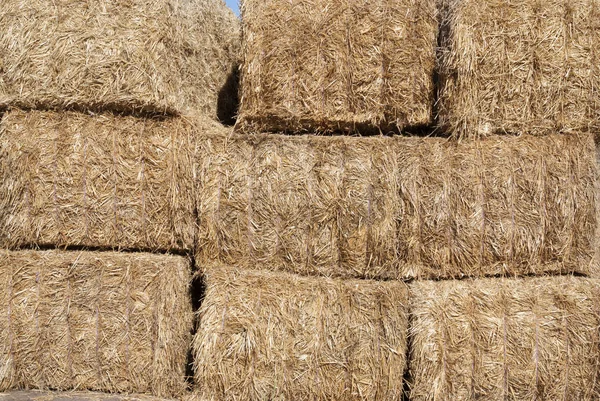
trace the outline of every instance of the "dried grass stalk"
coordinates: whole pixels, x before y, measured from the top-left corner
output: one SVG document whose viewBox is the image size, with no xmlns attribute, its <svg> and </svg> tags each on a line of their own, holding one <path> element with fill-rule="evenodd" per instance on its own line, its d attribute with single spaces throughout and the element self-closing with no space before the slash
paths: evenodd
<svg viewBox="0 0 600 401">
<path fill-rule="evenodd" d="M 343 1 L 339 0 L 288 1 L 284 0 L 243 0 L 242 5 L 244 39 L 241 93 L 242 99 L 240 114 L 247 128 L 271 131 L 278 130 L 353 130 L 360 128 L 391 129 L 430 123 L 433 100 L 433 75 L 437 29 L 435 1 L 429 0 L 376 1 L 362 0 Z"/>
<path fill-rule="evenodd" d="M 74 392 L 48 391 L 33 390 L 35 391 L 13 391 L 6 393 L 0 393 L 0 401 L 169 401 L 166 399 L 142 395 L 132 395 L 110 394 L 78 391 Z"/>
<path fill-rule="evenodd" d="M 200 227 L 197 258 L 201 266 L 216 263 L 313 275 L 378 279 L 471 277 L 575 272 L 590 274 L 597 219 L 596 196 L 598 179 L 592 135 L 554 135 L 546 137 L 494 137 L 478 142 L 457 142 L 431 138 L 366 138 L 258 135 L 250 137 L 235 136 L 205 136 L 199 141 L 197 187 Z"/>
<path fill-rule="evenodd" d="M 469 0 L 443 0 L 445 10 L 444 29 L 447 33 L 441 57 L 440 123 L 457 136 L 478 136 L 496 133 L 523 133 L 544 134 L 556 132 L 588 131 L 597 132 L 600 127 L 600 62 L 597 48 L 600 41 L 600 2 L 596 0 L 552 0 L 548 1 L 532 0 L 483 1 Z"/>
<path fill-rule="evenodd" d="M 600 280 L 564 276 L 559 277 L 524 279 L 485 279 L 470 281 L 417 282 L 411 285 L 412 343 L 410 366 L 412 379 L 411 400 L 496 400 L 503 399 L 526 400 L 598 400 L 600 396 Z"/>
<path fill-rule="evenodd" d="M 179 396 L 186 390 L 185 373 L 192 320 L 191 304 L 187 294 L 191 270 L 188 258 L 164 255 L 85 252 L 43 251 L 1 251 L 0 256 L 0 274 L 4 276 L 0 333 L 3 333 L 1 359 L 7 368 L 0 378 L 0 391 L 13 388 L 72 389 L 128 393 L 144 393 L 160 396 Z"/>
<path fill-rule="evenodd" d="M 0 107 L 13 106 L 29 108 L 67 108 L 174 114 L 188 110 L 201 110 L 216 116 L 217 96 L 238 56 L 240 22 L 221 0 L 27 0 L 4 0 L 0 9 L 0 25 L 3 33 L 0 39 Z"/>
<path fill-rule="evenodd" d="M 402 398 L 403 375 L 405 367 L 408 291 L 405 284 L 397 281 L 385 282 L 351 281 L 303 277 L 291 274 L 260 271 L 246 271 L 234 268 L 214 267 L 206 271 L 206 294 L 199 314 L 200 324 L 193 343 L 195 362 L 197 391 L 195 399 L 218 400 L 258 400 L 275 399 L 298 400 L 316 399 L 339 400 L 398 400 Z"/>
<path fill-rule="evenodd" d="M 193 151 L 196 132 L 203 129 L 198 123 L 179 118 L 160 120 L 142 119 L 104 115 L 92 116 L 76 113 L 32 112 L 12 111 L 5 115 L 0 131 L 0 241 L 5 248 L 32 244 L 75 245 L 156 250 L 192 249 L 196 227 L 194 212 L 193 179 Z M 211 129 L 217 129 L 215 124 L 205 123 Z"/>
</svg>

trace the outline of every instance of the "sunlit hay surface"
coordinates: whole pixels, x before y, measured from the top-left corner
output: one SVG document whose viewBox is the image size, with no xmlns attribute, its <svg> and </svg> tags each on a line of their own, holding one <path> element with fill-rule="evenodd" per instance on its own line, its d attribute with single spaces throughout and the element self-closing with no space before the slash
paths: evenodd
<svg viewBox="0 0 600 401">
<path fill-rule="evenodd" d="M 477 137 L 500 133 L 530 133 L 538 135 L 560 132 L 597 132 L 600 128 L 600 64 L 598 47 L 600 43 L 600 2 L 596 0 L 502 0 L 442 0 L 444 12 L 442 30 L 445 34 L 440 55 L 440 80 L 439 123 L 449 132 L 458 137 Z"/>
<path fill-rule="evenodd" d="M 199 313 L 199 330 L 193 341 L 196 393 L 190 400 L 261 400 L 274 399 L 297 400 L 317 399 L 338 400 L 401 400 L 406 357 L 408 288 L 400 281 L 384 282 L 301 277 L 293 274 L 219 267 L 215 266 L 205 271 L 206 295 Z"/>
<path fill-rule="evenodd" d="M 357 0 L 344 1 L 336 0 L 291 1 L 285 0 L 243 0 L 242 4 L 243 38 L 242 92 L 240 129 L 304 131 L 308 130 L 329 131 L 344 131 L 401 130 L 407 127 L 431 124 L 434 91 L 433 76 L 438 25 L 434 0 L 385 0 L 381 1 Z"/>
<path fill-rule="evenodd" d="M 185 257 L 132 253 L 49 251 L 0 251 L 0 271 L 2 290 L 0 294 L 0 369 L 0 390 L 31 388 L 66 390 L 72 389 L 124 393 L 144 393 L 159 396 L 180 396 L 186 390 L 185 373 L 193 317 L 188 292 L 191 268 L 189 259 Z"/>
<path fill-rule="evenodd" d="M 240 25 L 232 11 L 220 0 L 4 0 L 0 9 L 0 107 L 47 108 L 68 108 L 102 111 L 107 110 L 132 113 L 175 114 L 190 110 L 216 115 L 217 97 L 239 55 Z"/>
<path fill-rule="evenodd" d="M 598 328 L 600 324 L 600 284 L 599 280 L 564 276 L 553 277 L 518 279 L 488 279 L 459 281 L 415 282 L 411 285 L 411 337 L 410 375 L 412 379 L 410 398 L 414 400 L 460 401 L 465 400 L 534 399 L 555 400 L 566 399 L 588 401 L 600 399 L 600 340 Z"/>
</svg>

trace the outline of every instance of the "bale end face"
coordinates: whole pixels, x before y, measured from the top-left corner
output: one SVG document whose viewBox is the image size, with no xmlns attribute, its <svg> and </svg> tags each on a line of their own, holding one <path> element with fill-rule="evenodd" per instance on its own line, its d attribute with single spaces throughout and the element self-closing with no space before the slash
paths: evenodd
<svg viewBox="0 0 600 401">
<path fill-rule="evenodd" d="M 195 361 L 197 392 L 194 399 L 242 399 L 247 400 L 284 399 L 376 400 L 397 399 L 402 393 L 406 345 L 407 315 L 407 287 L 401 282 L 346 281 L 318 278 L 305 278 L 291 274 L 256 271 L 252 272 L 214 266 L 206 269 L 206 295 L 199 313 L 199 330 L 194 339 L 193 346 Z"/>
<path fill-rule="evenodd" d="M 501 1 L 443 0 L 443 30 L 448 31 L 441 51 L 439 117 L 440 124 L 453 135 L 461 137 L 476 137 L 497 134 L 515 134 L 526 133 L 541 135 L 552 133 L 597 132 L 600 127 L 600 78 L 597 46 L 600 41 L 600 2 L 596 0 L 559 1 L 517 0 Z"/>
<path fill-rule="evenodd" d="M 4 0 L 0 12 L 2 35 L 0 39 L 0 108 L 12 107 L 54 109 L 68 109 L 150 114 L 178 114 L 192 110 L 205 112 L 216 117 L 218 95 L 238 57 L 239 45 L 239 21 L 221 0 L 177 0 L 127 1 L 33 0 L 25 2 L 17 0 Z"/>
<path fill-rule="evenodd" d="M 0 391 L 28 388 L 65 390 L 82 389 L 105 392 L 150 394 L 155 396 L 174 397 L 182 395 L 187 389 L 185 375 L 193 316 L 188 291 L 191 270 L 188 258 L 161 255 L 102 252 L 26 251 L 0 251 L 0 310 L 0 367 Z"/>
<path fill-rule="evenodd" d="M 600 396 L 600 340 L 598 329 L 600 322 L 600 284 L 598 280 L 564 276 L 543 278 L 513 279 L 491 279 L 432 282 L 416 282 L 411 285 L 412 340 L 411 361 L 411 400 L 495 400 L 508 398 L 521 399 L 557 399 L 597 400 Z"/>
<path fill-rule="evenodd" d="M 433 77 L 437 31 L 435 2 L 430 0 L 402 1 L 383 0 L 375 4 L 369 0 L 294 2 L 279 0 L 244 0 L 242 6 L 244 40 L 241 90 L 242 96 L 240 115 L 243 130 L 256 129 L 263 131 L 292 131 L 315 130 L 323 132 L 334 131 L 385 131 L 430 124 L 434 90 Z"/>
</svg>

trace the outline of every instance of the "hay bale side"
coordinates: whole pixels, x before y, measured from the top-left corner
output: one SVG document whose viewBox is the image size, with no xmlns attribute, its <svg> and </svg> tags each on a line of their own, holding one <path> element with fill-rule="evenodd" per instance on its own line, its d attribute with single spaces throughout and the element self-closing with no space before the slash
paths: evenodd
<svg viewBox="0 0 600 401">
<path fill-rule="evenodd" d="M 242 129 L 265 131 L 339 130 L 376 129 L 389 130 L 430 123 L 434 92 L 433 77 L 437 31 L 435 2 L 428 0 L 383 1 L 374 2 L 366 0 L 336 1 L 327 0 L 290 2 L 282 0 L 244 0 L 241 7 L 243 26 L 243 55 L 241 91 L 242 95 L 240 114 Z"/>
<path fill-rule="evenodd" d="M 411 388 L 411 400 L 459 400 L 538 399 L 557 400 L 562 399 L 597 400 L 600 396 L 600 340 L 598 328 L 600 324 L 600 284 L 598 280 L 564 276 L 560 277 L 521 279 L 487 279 L 466 281 L 416 282 L 411 285 L 412 341 L 410 368 L 413 381 Z"/>
<path fill-rule="evenodd" d="M 589 135 L 534 137 L 494 137 L 478 142 L 456 142 L 433 138 L 366 138 L 258 135 L 248 137 L 232 136 L 200 137 L 196 172 L 200 231 L 197 246 L 200 266 L 221 263 L 254 269 L 281 270 L 301 274 L 354 278 L 391 279 L 537 275 L 548 273 L 591 273 L 597 220 L 596 202 L 598 179 L 593 138 Z"/>
<path fill-rule="evenodd" d="M 33 112 L 11 111 L 5 115 L 0 127 L 0 151 L 2 163 L 0 167 L 0 241 L 4 247 L 11 248 L 26 245 L 72 245 L 117 248 L 176 250 L 192 248 L 196 226 L 194 213 L 193 172 L 195 135 L 204 128 L 218 130 L 217 125 L 179 118 L 159 120 L 103 115 L 92 116 L 76 113 Z"/>
<path fill-rule="evenodd" d="M 358 139 L 260 135 L 249 138 L 241 136 L 201 138 L 196 153 L 199 157 L 197 177 L 197 188 L 200 231 L 197 245 L 199 266 L 217 263 L 270 270 L 282 270 L 303 274 L 347 277 L 394 278 L 398 276 L 395 260 L 396 246 L 395 233 L 400 204 L 395 180 L 397 168 L 393 141 L 385 138 Z"/>
<path fill-rule="evenodd" d="M 97 393 L 93 392 L 73 391 L 66 392 L 56 391 L 47 391 L 33 390 L 31 391 L 12 391 L 5 393 L 0 393 L 0 400 L 3 401 L 169 401 L 169 400 L 150 396 L 138 395 L 124 395 Z"/>
<path fill-rule="evenodd" d="M 59 390 L 82 389 L 121 393 L 144 393 L 160 396 L 180 396 L 186 389 L 185 372 L 193 318 L 188 293 L 191 268 L 188 258 L 162 255 L 49 251 L 1 251 L 0 256 L 0 271 L 8 278 L 6 282 L 8 297 L 3 298 L 1 308 L 6 319 L 0 320 L 0 332 L 9 333 L 8 338 L 3 338 L 3 363 L 10 364 L 11 371 L 2 376 L 0 391 L 23 388 L 55 389 Z"/>
<path fill-rule="evenodd" d="M 348 281 L 305 277 L 290 274 L 240 270 L 235 268 L 214 267 L 206 271 L 206 293 L 199 315 L 199 330 L 194 339 L 196 399 L 227 400 L 304 399 L 353 400 L 400 400 L 402 396 L 403 376 L 405 367 L 408 291 L 406 285 L 401 282 Z"/>
<path fill-rule="evenodd" d="M 240 26 L 239 21 L 221 0 L 137 0 L 123 1 L 37 0 L 31 1 L 5 0 L 0 11 L 2 36 L 0 40 L 0 107 L 45 108 L 66 108 L 176 114 L 189 110 L 202 111 L 216 116 L 218 94 L 233 66 L 238 61 Z"/>
<path fill-rule="evenodd" d="M 444 24 L 447 29 L 440 65 L 441 77 L 439 109 L 440 124 L 456 136 L 480 136 L 498 133 L 530 133 L 538 135 L 559 132 L 597 132 L 600 127 L 600 64 L 597 47 L 600 42 L 600 2 L 596 0 L 583 0 L 567 1 L 511 0 L 505 1 L 443 0 L 446 11 Z"/>
</svg>

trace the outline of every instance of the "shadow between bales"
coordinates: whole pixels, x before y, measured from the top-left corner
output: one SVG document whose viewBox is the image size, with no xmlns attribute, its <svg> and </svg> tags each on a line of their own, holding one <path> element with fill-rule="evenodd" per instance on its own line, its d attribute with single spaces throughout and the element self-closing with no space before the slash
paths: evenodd
<svg viewBox="0 0 600 401">
<path fill-rule="evenodd" d="M 192 338 L 195 336 L 198 330 L 199 322 L 197 315 L 204 299 L 206 288 L 203 276 L 198 272 L 195 259 L 192 255 L 191 262 L 192 272 L 193 276 L 190 284 L 189 293 L 192 304 L 192 308 L 194 315 L 194 319 L 191 334 Z M 194 359 L 193 350 L 190 343 L 188 351 L 186 370 L 186 380 L 190 388 L 193 388 L 195 383 L 194 378 Z"/>
<path fill-rule="evenodd" d="M 240 102 L 239 90 L 240 80 L 239 65 L 235 65 L 231 70 L 223 86 L 218 93 L 217 106 L 217 119 L 223 124 L 227 126 L 232 126 L 236 123 Z"/>
</svg>

